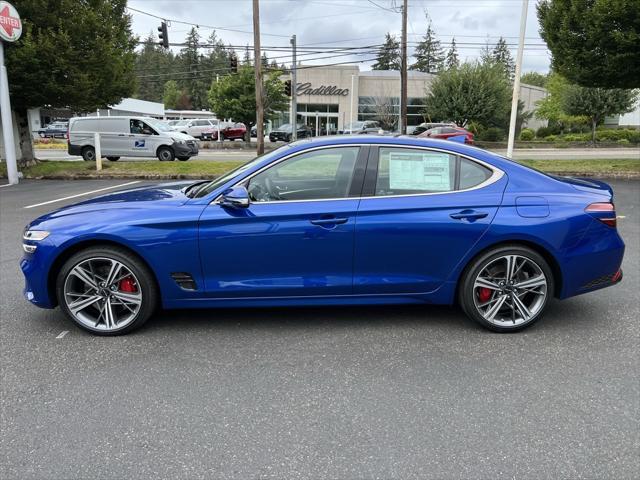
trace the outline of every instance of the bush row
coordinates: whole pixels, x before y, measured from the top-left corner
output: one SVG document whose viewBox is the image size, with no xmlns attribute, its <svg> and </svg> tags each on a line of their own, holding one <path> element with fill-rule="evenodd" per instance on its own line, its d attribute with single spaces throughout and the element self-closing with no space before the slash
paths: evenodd
<svg viewBox="0 0 640 480">
<path fill-rule="evenodd" d="M 552 133 L 553 130 L 548 127 L 541 127 L 534 134 L 533 130 L 526 128 L 521 131 L 520 136 L 520 140 L 525 141 L 531 141 L 535 138 L 544 140 L 550 142 L 556 141 L 577 142 L 590 142 L 592 139 L 592 135 L 590 132 L 580 133 L 570 133 L 564 134 Z M 596 131 L 596 141 L 601 142 L 616 142 L 622 144 L 636 144 L 640 143 L 640 130 L 630 129 L 600 129 Z"/>
</svg>

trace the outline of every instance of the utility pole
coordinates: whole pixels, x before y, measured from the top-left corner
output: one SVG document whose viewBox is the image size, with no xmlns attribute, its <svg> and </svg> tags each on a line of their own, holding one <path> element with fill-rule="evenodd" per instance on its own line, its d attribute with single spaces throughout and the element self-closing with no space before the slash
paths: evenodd
<svg viewBox="0 0 640 480">
<path fill-rule="evenodd" d="M 523 0 L 521 18 L 519 40 L 518 49 L 516 59 L 515 75 L 514 79 L 511 110 L 509 129 L 508 142 L 507 157 L 512 158 L 514 147 L 518 105 L 519 101 L 521 68 L 523 56 L 524 41 L 528 8 L 528 0 Z"/>
<path fill-rule="evenodd" d="M 402 10 L 402 27 L 401 50 L 401 73 L 400 71 L 401 83 L 400 110 L 400 121 L 399 130 L 401 134 L 406 134 L 407 120 L 407 17 L 408 1 L 404 0 Z"/>
<path fill-rule="evenodd" d="M 292 48 L 292 57 L 291 80 L 291 113 L 292 137 L 292 141 L 297 141 L 297 56 L 297 48 L 296 35 L 293 35 L 290 41 Z"/>
<path fill-rule="evenodd" d="M 264 134 L 263 130 L 264 124 L 263 82 L 262 81 L 262 64 L 261 57 L 259 17 L 259 0 L 253 0 L 253 21 L 254 43 L 254 60 L 255 82 L 256 110 L 257 149 L 257 154 L 261 156 L 264 152 Z"/>
</svg>

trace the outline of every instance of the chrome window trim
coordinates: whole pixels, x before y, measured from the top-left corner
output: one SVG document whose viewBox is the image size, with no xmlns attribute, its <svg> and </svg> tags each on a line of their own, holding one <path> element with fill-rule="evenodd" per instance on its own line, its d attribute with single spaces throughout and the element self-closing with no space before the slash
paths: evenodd
<svg viewBox="0 0 640 480">
<path fill-rule="evenodd" d="M 439 192 L 432 192 L 416 194 L 400 194 L 394 195 L 346 197 L 319 199 L 295 200 L 283 200 L 260 202 L 252 202 L 252 204 L 260 205 L 327 201 L 381 199 L 430 196 L 435 195 L 453 194 L 471 191 L 486 187 L 500 180 L 505 174 L 505 172 L 486 162 L 472 157 L 468 155 L 439 148 L 422 146 L 389 144 L 369 143 L 347 144 L 323 146 L 316 147 L 293 153 L 286 156 L 271 164 L 265 166 L 231 187 L 232 188 L 242 185 L 250 180 L 255 176 L 269 168 L 297 155 L 317 150 L 332 148 L 341 148 L 347 146 L 354 146 L 361 147 L 366 146 L 382 148 L 393 148 L 418 149 L 444 153 L 466 159 L 481 165 L 492 171 L 492 175 L 487 179 L 479 184 L 469 188 Z M 212 203 L 219 204 L 222 194 L 220 194 Z"/>
</svg>

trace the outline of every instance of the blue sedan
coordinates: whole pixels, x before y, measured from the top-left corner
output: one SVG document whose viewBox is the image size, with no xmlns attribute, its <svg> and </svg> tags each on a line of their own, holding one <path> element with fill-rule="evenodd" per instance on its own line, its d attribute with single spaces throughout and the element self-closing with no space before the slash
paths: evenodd
<svg viewBox="0 0 640 480">
<path fill-rule="evenodd" d="M 481 149 L 452 142 L 408 137 L 352 136 L 299 141 L 266 154 L 213 181 L 162 184 L 108 194 L 52 212 L 31 222 L 24 230 L 22 269 L 26 278 L 25 297 L 42 308 L 60 307 L 79 327 L 99 335 L 123 334 L 141 326 L 157 309 L 313 305 L 415 304 L 459 304 L 468 316 L 494 332 L 512 332 L 530 326 L 540 318 L 553 297 L 562 299 L 619 283 L 624 244 L 617 231 L 612 189 L 604 182 L 549 176 Z"/>
</svg>

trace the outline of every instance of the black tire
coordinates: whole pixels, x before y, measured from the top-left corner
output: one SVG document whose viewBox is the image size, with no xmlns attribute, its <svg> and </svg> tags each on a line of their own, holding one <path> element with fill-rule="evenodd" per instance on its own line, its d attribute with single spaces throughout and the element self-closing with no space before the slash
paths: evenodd
<svg viewBox="0 0 640 480">
<path fill-rule="evenodd" d="M 86 161 L 94 161 L 96 160 L 96 156 L 94 147 L 90 146 L 87 146 L 83 148 L 81 152 L 83 160 Z"/>
<path fill-rule="evenodd" d="M 187 161 L 191 158 L 188 156 L 179 156 L 176 158 L 180 161 Z"/>
<path fill-rule="evenodd" d="M 224 141 L 225 139 L 225 137 L 223 133 L 221 131 L 219 135 L 220 141 Z"/>
<path fill-rule="evenodd" d="M 291 142 L 292 138 L 292 135 L 290 134 L 289 133 L 286 137 L 286 142 Z"/>
<path fill-rule="evenodd" d="M 552 270 L 546 260 L 535 251 L 527 247 L 513 244 L 497 247 L 486 252 L 472 260 L 462 273 L 460 280 L 458 292 L 458 299 L 461 307 L 467 316 L 491 331 L 503 333 L 520 331 L 531 326 L 542 317 L 554 292 L 554 279 Z M 488 265 L 500 258 L 509 255 L 515 255 L 525 258 L 536 265 L 546 277 L 546 293 L 531 318 L 518 324 L 503 321 L 499 326 L 489 321 L 481 314 L 476 305 L 474 286 L 477 277 Z"/>
<path fill-rule="evenodd" d="M 135 255 L 125 249 L 111 246 L 96 246 L 77 252 L 66 261 L 58 273 L 55 286 L 57 300 L 63 312 L 70 319 L 80 328 L 96 335 L 107 336 L 112 336 L 126 334 L 142 326 L 154 312 L 158 304 L 159 295 L 154 276 L 148 267 Z M 64 284 L 72 269 L 81 262 L 96 257 L 116 260 L 121 263 L 133 273 L 137 279 L 142 298 L 139 310 L 133 320 L 124 327 L 111 330 L 101 330 L 97 328 L 92 328 L 82 323 L 76 319 L 69 309 L 64 294 Z"/>
<path fill-rule="evenodd" d="M 162 146 L 158 148 L 157 152 L 157 156 L 160 161 L 174 161 L 175 159 L 175 154 L 172 148 L 166 146 Z"/>
<path fill-rule="evenodd" d="M 110 161 L 117 161 L 121 158 L 118 156 L 107 156 L 106 158 Z"/>
</svg>

